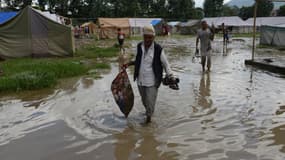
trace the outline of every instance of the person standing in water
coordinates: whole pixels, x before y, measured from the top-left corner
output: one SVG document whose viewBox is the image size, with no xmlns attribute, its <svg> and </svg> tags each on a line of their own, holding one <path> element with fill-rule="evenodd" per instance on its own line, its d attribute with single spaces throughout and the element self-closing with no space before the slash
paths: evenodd
<svg viewBox="0 0 285 160">
<path fill-rule="evenodd" d="M 211 68 L 211 49 L 212 51 L 211 45 L 211 41 L 212 41 L 214 37 L 214 33 L 210 30 L 206 21 L 202 21 L 201 24 L 201 29 L 199 29 L 197 33 L 196 46 L 196 51 L 198 51 L 198 46 L 200 41 L 200 47 L 201 59 L 202 69 L 204 73 L 206 64 L 207 62 L 207 67 L 209 72 Z"/>
<path fill-rule="evenodd" d="M 227 51 L 227 45 L 229 41 L 228 29 L 227 28 L 223 22 L 222 24 L 221 27 L 222 25 L 223 39 L 223 55 L 225 55 Z"/>
<path fill-rule="evenodd" d="M 151 123 L 151 118 L 154 112 L 158 91 L 162 81 L 163 75 L 163 70 L 165 70 L 167 75 L 172 75 L 171 69 L 163 49 L 161 46 L 154 41 L 155 37 L 155 31 L 153 26 L 145 26 L 143 29 L 143 41 L 137 45 L 137 53 L 135 61 L 129 63 L 126 65 L 135 65 L 134 80 L 137 80 L 137 83 L 142 102 L 146 110 L 146 123 Z"/>
<path fill-rule="evenodd" d="M 121 30 L 121 28 L 117 28 L 119 29 L 116 31 L 118 31 L 117 35 L 118 43 L 119 43 L 120 51 L 122 51 L 123 50 L 124 52 L 123 43 L 124 45 L 125 35 Z"/>
</svg>

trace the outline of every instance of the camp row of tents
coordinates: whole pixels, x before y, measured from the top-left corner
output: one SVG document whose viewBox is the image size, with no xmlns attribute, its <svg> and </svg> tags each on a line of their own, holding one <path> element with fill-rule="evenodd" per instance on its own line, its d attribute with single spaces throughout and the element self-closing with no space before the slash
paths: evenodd
<svg viewBox="0 0 285 160">
<path fill-rule="evenodd" d="M 0 58 L 12 58 L 32 56 L 33 57 L 60 56 L 72 56 L 75 50 L 74 43 L 73 27 L 70 25 L 66 25 L 64 18 L 60 16 L 46 12 L 42 12 L 33 8 L 28 6 L 19 12 L 0 13 Z M 98 33 L 100 38 L 115 38 L 117 33 L 117 29 L 121 28 L 126 35 L 140 35 L 143 27 L 147 25 L 153 25 L 155 28 L 158 35 L 162 32 L 162 27 L 167 24 L 167 25 L 172 33 L 188 34 L 195 33 L 200 24 L 201 20 L 190 20 L 187 22 L 171 22 L 165 23 L 161 18 L 99 18 L 96 24 L 89 22 L 82 25 L 94 28 L 94 33 Z M 260 32 L 261 30 L 261 43 L 266 44 L 282 46 L 285 46 L 285 17 L 262 17 L 257 19 L 257 25 Z M 242 20 L 238 17 L 216 17 L 214 18 L 204 18 L 203 20 L 208 22 L 209 25 L 214 25 L 217 29 L 223 23 L 229 28 L 231 28 L 232 33 L 252 33 L 252 19 L 245 21 Z"/>
<path fill-rule="evenodd" d="M 216 28 L 220 29 L 223 22 L 228 29 L 229 29 L 231 33 L 253 33 L 253 18 L 251 18 L 246 21 L 242 20 L 239 16 L 233 16 L 231 17 L 221 17 L 205 18 L 201 20 L 190 20 L 186 22 L 172 21 L 166 23 L 163 19 L 159 18 L 98 18 L 96 25 L 92 22 L 87 22 L 92 25 L 89 29 L 94 31 L 98 34 L 99 38 L 112 38 L 116 37 L 116 32 L 117 28 L 121 28 L 127 36 L 137 35 L 141 34 L 143 26 L 148 25 L 153 25 L 158 35 L 163 32 L 163 26 L 167 25 L 171 34 L 185 34 L 183 35 L 191 34 L 195 34 L 197 30 L 200 26 L 201 21 L 206 21 L 211 27 L 212 25 Z M 257 23 L 258 32 L 262 25 L 280 25 L 285 24 L 285 17 L 257 17 Z M 86 23 L 82 25 L 86 27 Z"/>
</svg>

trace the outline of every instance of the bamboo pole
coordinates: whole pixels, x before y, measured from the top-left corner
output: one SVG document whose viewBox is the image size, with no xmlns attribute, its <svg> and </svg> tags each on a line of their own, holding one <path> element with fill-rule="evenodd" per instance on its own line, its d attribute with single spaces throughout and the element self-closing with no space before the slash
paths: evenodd
<svg viewBox="0 0 285 160">
<path fill-rule="evenodd" d="M 256 20 L 258 5 L 258 0 L 255 0 L 254 14 L 254 18 L 253 31 L 253 39 L 252 54 L 252 61 L 254 61 L 255 48 L 256 34 Z"/>
</svg>

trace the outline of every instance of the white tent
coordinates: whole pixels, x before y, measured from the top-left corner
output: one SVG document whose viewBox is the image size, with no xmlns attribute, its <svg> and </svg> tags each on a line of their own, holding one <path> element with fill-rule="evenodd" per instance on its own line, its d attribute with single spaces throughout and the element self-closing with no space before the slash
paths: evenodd
<svg viewBox="0 0 285 160">
<path fill-rule="evenodd" d="M 261 32 L 260 40 L 260 44 L 265 45 L 270 45 L 274 46 L 285 47 L 285 24 L 280 24 L 282 25 L 273 25 L 261 26 L 260 30 Z"/>
<path fill-rule="evenodd" d="M 163 19 L 159 18 L 129 18 L 129 21 L 131 29 L 132 35 L 139 34 L 143 33 L 142 32 L 142 28 L 147 25 L 151 25 L 151 22 L 154 20 L 160 20 L 160 21 Z"/>
<path fill-rule="evenodd" d="M 206 21 L 210 26 L 213 25 L 216 27 L 220 27 L 222 24 L 223 22 L 226 27 L 231 27 L 232 31 L 232 33 L 248 33 L 252 32 L 252 28 L 250 24 L 249 24 L 245 21 L 243 21 L 240 17 L 236 16 L 231 16 L 233 17 L 216 17 L 204 18 L 203 21 Z"/>
<path fill-rule="evenodd" d="M 175 34 L 179 32 L 180 26 L 179 26 L 181 22 L 177 21 L 171 21 L 173 22 L 168 22 L 167 24 L 170 29 L 170 32 L 173 34 Z"/>
<path fill-rule="evenodd" d="M 266 25 L 274 25 L 285 24 L 285 17 L 257 17 L 256 20 L 256 26 L 261 27 L 259 26 Z M 248 18 L 250 19 L 246 20 L 246 23 L 251 25 L 252 27 L 253 25 L 253 21 L 254 19 L 252 18 Z"/>
</svg>

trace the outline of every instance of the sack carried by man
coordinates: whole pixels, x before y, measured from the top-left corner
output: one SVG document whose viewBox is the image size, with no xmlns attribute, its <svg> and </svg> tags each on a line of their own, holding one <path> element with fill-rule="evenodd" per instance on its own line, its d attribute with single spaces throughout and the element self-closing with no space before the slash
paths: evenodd
<svg viewBox="0 0 285 160">
<path fill-rule="evenodd" d="M 127 118 L 133 107 L 134 101 L 134 95 L 132 87 L 129 79 L 125 68 L 122 68 L 122 70 L 116 77 L 113 81 L 111 86 L 111 90 L 114 98 L 120 110 L 125 116 Z"/>
</svg>

